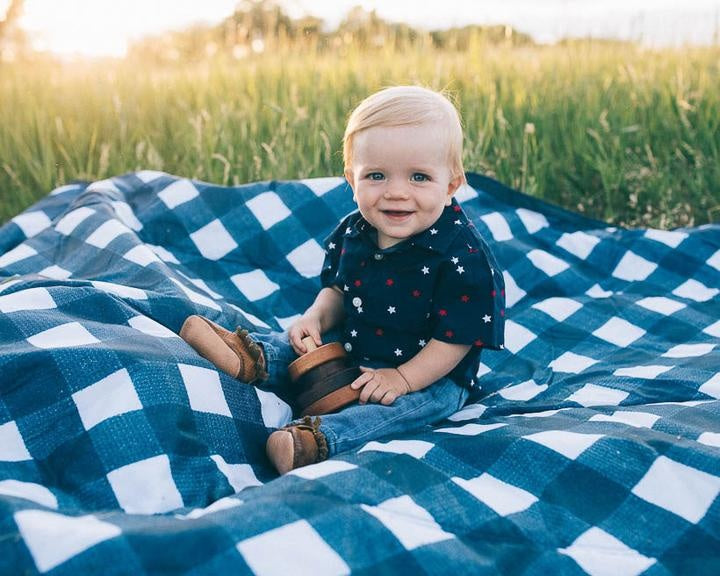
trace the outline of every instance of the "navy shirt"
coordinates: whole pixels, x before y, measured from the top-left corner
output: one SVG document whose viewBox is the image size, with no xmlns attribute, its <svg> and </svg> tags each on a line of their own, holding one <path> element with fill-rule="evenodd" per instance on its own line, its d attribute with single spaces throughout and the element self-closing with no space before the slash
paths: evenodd
<svg viewBox="0 0 720 576">
<path fill-rule="evenodd" d="M 356 362 L 373 360 L 399 365 L 414 357 L 431 338 L 450 343 L 472 345 L 471 349 L 449 376 L 460 385 L 473 387 L 482 348 L 502 349 L 504 340 L 504 284 L 503 277 L 489 249 L 454 198 L 435 223 L 427 229 L 386 249 L 377 248 L 377 231 L 356 211 L 347 216 L 325 241 L 326 256 L 321 276 L 322 287 L 337 287 L 343 292 L 345 316 L 343 345 Z"/>
</svg>

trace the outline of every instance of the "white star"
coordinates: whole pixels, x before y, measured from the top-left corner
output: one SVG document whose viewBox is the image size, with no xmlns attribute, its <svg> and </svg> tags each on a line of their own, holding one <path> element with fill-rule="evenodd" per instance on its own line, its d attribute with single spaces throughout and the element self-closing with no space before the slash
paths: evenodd
<svg viewBox="0 0 720 576">
<path fill-rule="evenodd" d="M 352 231 L 351 227 L 348 226 L 346 229 L 345 234 L 350 235 Z"/>
<path fill-rule="evenodd" d="M 438 230 L 434 228 L 430 229 L 430 234 L 432 235 L 436 235 L 438 232 Z"/>
<path fill-rule="evenodd" d="M 393 314 L 396 313 L 396 308 L 393 306 L 389 306 L 387 310 L 389 314 Z"/>
<path fill-rule="evenodd" d="M 331 242 L 328 245 L 328 249 L 331 250 L 335 248 L 336 247 L 335 243 Z"/>
<path fill-rule="evenodd" d="M 357 337 L 357 331 L 355 330 L 351 330 L 350 335 L 351 333 L 351 337 Z"/>
<path fill-rule="evenodd" d="M 462 223 L 460 219 L 458 219 L 454 221 L 454 224 L 459 225 L 463 224 Z"/>
<path fill-rule="evenodd" d="M 462 266 L 458 266 L 456 270 L 460 274 L 464 273 L 464 267 Z"/>
<path fill-rule="evenodd" d="M 361 307 L 357 307 L 356 309 L 358 313 L 363 313 L 363 308 Z"/>
<path fill-rule="evenodd" d="M 426 266 L 425 265 L 422 269 L 422 273 L 425 275 L 429 274 L 430 271 L 428 267 Z"/>
<path fill-rule="evenodd" d="M 347 292 L 348 290 L 349 292 L 349 287 L 346 285 L 344 285 L 343 290 Z"/>
<path fill-rule="evenodd" d="M 402 356 L 402 350 L 398 348 L 396 348 L 394 352 L 397 357 Z"/>
<path fill-rule="evenodd" d="M 456 257 L 452 257 L 451 260 L 453 264 L 458 264 L 459 260 L 460 259 Z"/>
<path fill-rule="evenodd" d="M 487 323 L 491 322 L 492 319 L 491 316 L 486 314 L 483 318 L 483 320 L 486 324 Z"/>
<path fill-rule="evenodd" d="M 426 345 L 426 341 L 423 339 L 422 339 L 418 341 L 418 345 L 421 347 L 424 347 Z"/>
</svg>

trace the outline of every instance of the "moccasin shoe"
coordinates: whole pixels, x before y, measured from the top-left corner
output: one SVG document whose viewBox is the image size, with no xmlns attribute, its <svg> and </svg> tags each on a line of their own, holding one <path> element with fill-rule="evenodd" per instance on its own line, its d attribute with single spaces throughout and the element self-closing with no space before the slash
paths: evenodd
<svg viewBox="0 0 720 576">
<path fill-rule="evenodd" d="M 294 469 L 326 460 L 328 456 L 328 451 L 325 437 L 319 429 L 320 423 L 320 418 L 312 419 L 307 415 L 301 424 L 290 425 L 273 432 L 268 439 L 266 446 L 267 455 L 280 474 L 284 474 Z"/>
<path fill-rule="evenodd" d="M 180 337 L 193 347 L 199 354 L 211 362 L 219 369 L 243 382 L 250 383 L 267 379 L 268 375 L 265 369 L 265 359 L 260 347 L 249 335 L 248 330 L 240 329 L 232 332 L 199 315 L 192 315 L 186 319 L 180 331 Z"/>
</svg>

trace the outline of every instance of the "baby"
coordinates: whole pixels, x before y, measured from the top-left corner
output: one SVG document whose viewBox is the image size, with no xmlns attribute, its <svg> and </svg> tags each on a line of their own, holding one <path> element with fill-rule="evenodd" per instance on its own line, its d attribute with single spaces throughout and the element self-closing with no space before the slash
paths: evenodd
<svg viewBox="0 0 720 576">
<path fill-rule="evenodd" d="M 445 419 L 462 407 L 474 385 L 482 348 L 502 349 L 504 325 L 504 279 L 490 251 L 453 196 L 465 180 L 462 159 L 463 135 L 459 116 L 453 104 L 439 92 L 416 86 L 400 86 L 381 90 L 362 101 L 350 116 L 344 135 L 344 173 L 359 209 L 348 215 L 328 238 L 319 292 L 314 302 L 285 334 L 250 334 L 246 331 L 230 332 L 199 316 L 189 317 L 180 335 L 220 368 L 247 382 L 268 380 L 270 389 L 287 380 L 287 364 L 307 351 L 302 339 L 309 337 L 319 346 L 326 339 L 340 340 L 353 360 L 361 366 L 361 374 L 350 386 L 359 391 L 359 400 L 335 413 L 295 421 L 269 435 L 266 448 L 269 459 L 281 474 L 389 435 L 399 435 Z"/>
</svg>

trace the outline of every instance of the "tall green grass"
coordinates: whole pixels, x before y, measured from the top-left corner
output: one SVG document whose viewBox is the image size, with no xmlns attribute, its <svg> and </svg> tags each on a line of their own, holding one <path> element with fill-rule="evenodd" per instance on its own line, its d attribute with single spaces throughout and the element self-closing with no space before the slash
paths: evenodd
<svg viewBox="0 0 720 576">
<path fill-rule="evenodd" d="M 650 51 L 626 45 L 581 43 L 554 47 L 478 47 L 468 53 L 443 52 L 427 48 L 412 53 L 348 51 L 341 54 L 267 54 L 240 61 L 223 60 L 172 67 L 146 66 L 141 62 L 66 64 L 0 65 L 0 221 L 7 220 L 57 186 L 75 179 L 99 179 L 139 169 L 155 169 L 221 184 L 236 184 L 257 180 L 337 175 L 342 174 L 341 137 L 348 112 L 360 99 L 382 86 L 415 82 L 454 93 L 466 128 L 465 168 L 487 174 L 531 194 L 618 225 L 672 227 L 720 220 L 720 48 Z"/>
</svg>

